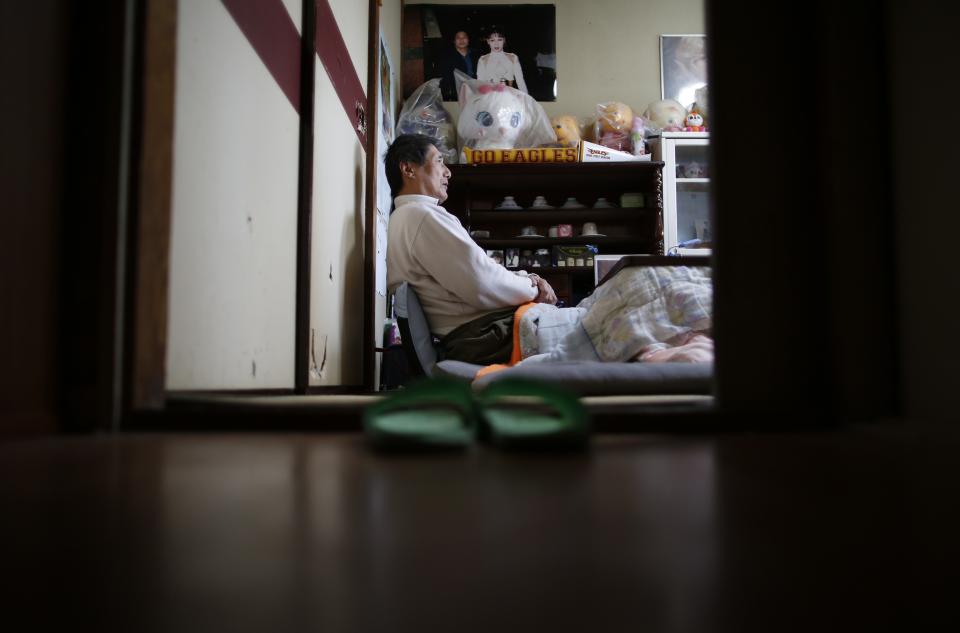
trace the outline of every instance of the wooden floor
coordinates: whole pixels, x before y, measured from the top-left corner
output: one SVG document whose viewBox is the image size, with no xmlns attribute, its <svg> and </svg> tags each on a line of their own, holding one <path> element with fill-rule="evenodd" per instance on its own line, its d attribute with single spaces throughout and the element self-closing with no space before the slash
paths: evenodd
<svg viewBox="0 0 960 633">
<path fill-rule="evenodd" d="M 672 437 L 648 435 L 597 436 L 587 455 L 506 454 L 481 446 L 460 454 L 387 457 L 371 453 L 357 434 L 151 434 L 25 440 L 0 445 L 0 611 L 7 631 L 71 630 L 110 631 L 540 632 L 575 631 L 956 631 L 960 590 L 960 432 L 898 424 L 831 432 Z"/>
</svg>

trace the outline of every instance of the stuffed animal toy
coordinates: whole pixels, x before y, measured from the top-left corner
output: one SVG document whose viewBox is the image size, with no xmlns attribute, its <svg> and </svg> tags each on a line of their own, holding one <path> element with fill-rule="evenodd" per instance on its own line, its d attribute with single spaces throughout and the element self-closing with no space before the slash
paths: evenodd
<svg viewBox="0 0 960 633">
<path fill-rule="evenodd" d="M 681 177 L 690 178 L 702 178 L 707 175 L 703 166 L 696 162 L 690 162 L 683 166 Z"/>
<path fill-rule="evenodd" d="M 652 126 L 659 128 L 665 131 L 680 131 L 683 127 L 688 113 L 685 107 L 674 99 L 666 99 L 653 102 L 649 104 L 644 114 L 644 118 L 651 123 Z"/>
<path fill-rule="evenodd" d="M 631 151 L 630 134 L 634 117 L 632 109 L 626 104 L 619 102 L 610 102 L 597 104 L 597 114 L 594 134 L 599 144 L 612 149 L 623 151 Z"/>
<path fill-rule="evenodd" d="M 462 84 L 460 88 L 460 101 L 461 111 L 457 130 L 464 147 L 475 149 L 511 149 L 517 147 L 535 147 L 550 143 L 556 143 L 556 135 L 542 107 L 529 95 L 503 84 L 490 84 L 471 80 Z"/>
<path fill-rule="evenodd" d="M 686 116 L 685 122 L 684 131 L 697 132 L 705 131 L 703 116 L 696 112 L 691 112 Z"/>
<path fill-rule="evenodd" d="M 558 145 L 566 147 L 576 147 L 581 139 L 579 122 L 573 115 L 562 115 L 551 118 L 551 124 L 556 134 Z"/>
</svg>

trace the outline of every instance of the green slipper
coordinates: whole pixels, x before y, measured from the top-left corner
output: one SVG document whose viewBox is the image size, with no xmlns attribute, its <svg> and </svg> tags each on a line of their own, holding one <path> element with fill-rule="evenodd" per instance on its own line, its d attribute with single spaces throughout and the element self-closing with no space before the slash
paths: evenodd
<svg viewBox="0 0 960 633">
<path fill-rule="evenodd" d="M 577 397 L 571 393 L 549 384 L 525 379 L 514 378 L 494 381 L 478 395 L 481 420 L 481 436 L 500 446 L 518 448 L 584 448 L 587 444 L 590 432 L 587 412 Z"/>
<path fill-rule="evenodd" d="M 379 448 L 394 449 L 421 449 L 462 448 L 472 443 L 475 433 L 475 409 L 469 384 L 462 381 L 448 378 L 432 378 L 413 383 L 405 388 L 368 407 L 363 413 L 364 429 L 370 442 Z"/>
</svg>

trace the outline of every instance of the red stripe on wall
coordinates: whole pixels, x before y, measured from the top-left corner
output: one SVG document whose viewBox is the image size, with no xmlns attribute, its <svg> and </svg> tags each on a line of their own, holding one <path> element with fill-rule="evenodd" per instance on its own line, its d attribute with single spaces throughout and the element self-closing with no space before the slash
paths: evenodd
<svg viewBox="0 0 960 633">
<path fill-rule="evenodd" d="M 300 34 L 281 0 L 220 0 L 230 14 L 295 110 L 300 113 Z"/>
<path fill-rule="evenodd" d="M 366 125 L 366 111 L 367 103 L 364 89 L 351 60 L 344 40 L 329 4 L 327 0 L 316 0 L 316 48 L 318 56 L 326 71 L 354 129 L 363 147 L 367 148 Z"/>
</svg>

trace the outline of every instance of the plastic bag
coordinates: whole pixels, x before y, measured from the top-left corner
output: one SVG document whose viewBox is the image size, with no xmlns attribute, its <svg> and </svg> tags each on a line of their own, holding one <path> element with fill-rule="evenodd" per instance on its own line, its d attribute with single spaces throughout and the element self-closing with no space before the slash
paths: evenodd
<svg viewBox="0 0 960 633">
<path fill-rule="evenodd" d="M 461 143 L 461 151 L 465 146 L 474 149 L 498 149 L 531 148 L 557 142 L 556 134 L 542 106 L 526 93 L 502 84 L 494 84 L 467 78 L 465 74 L 456 71 L 459 100 L 461 109 L 457 130 Z"/>
<path fill-rule="evenodd" d="M 641 156 L 646 154 L 645 130 L 644 119 L 640 116 L 635 115 L 631 127 L 630 140 L 632 148 L 632 153 L 637 156 Z"/>
<path fill-rule="evenodd" d="M 405 102 L 399 116 L 397 128 L 399 134 L 423 134 L 437 141 L 445 163 L 458 163 L 457 137 L 452 117 L 443 106 L 442 96 L 440 88 L 441 78 L 434 78 L 426 82 L 416 89 Z"/>
<path fill-rule="evenodd" d="M 594 137 L 597 143 L 611 149 L 627 152 L 632 152 L 631 134 L 634 117 L 632 109 L 626 104 L 616 101 L 596 104 L 596 118 L 594 126 Z"/>
</svg>

